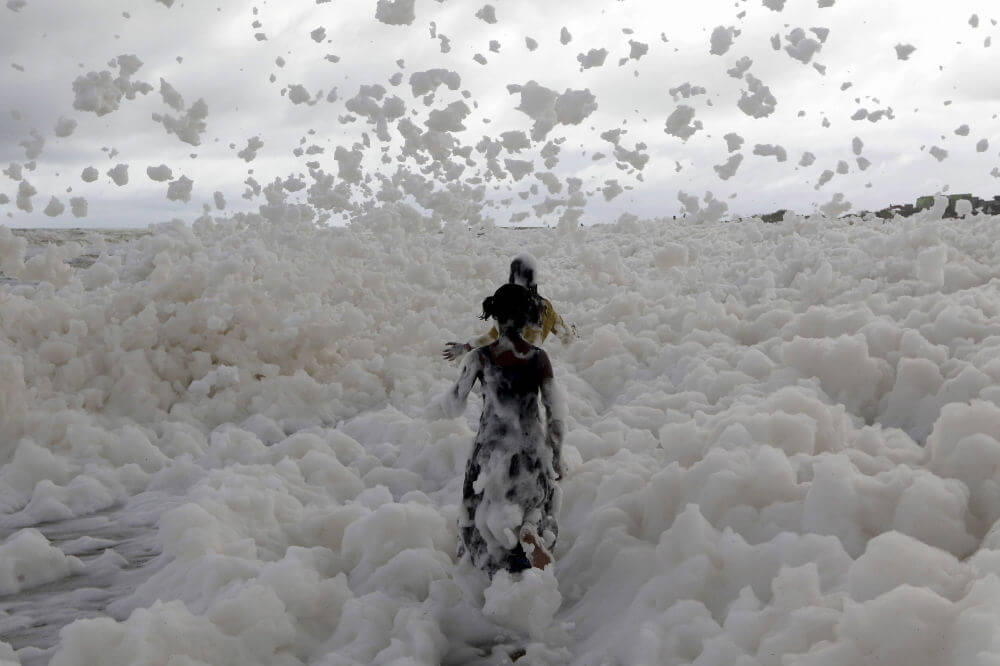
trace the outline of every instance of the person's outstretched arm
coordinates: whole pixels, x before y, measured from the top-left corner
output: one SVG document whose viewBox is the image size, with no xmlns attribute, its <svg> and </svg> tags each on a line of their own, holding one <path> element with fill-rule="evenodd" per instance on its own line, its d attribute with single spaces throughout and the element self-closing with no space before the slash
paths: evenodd
<svg viewBox="0 0 1000 666">
<path fill-rule="evenodd" d="M 479 353 L 465 355 L 462 363 L 458 380 L 440 400 L 441 411 L 446 418 L 454 418 L 460 416 L 464 411 L 468 395 L 482 370 L 482 359 Z"/>
<path fill-rule="evenodd" d="M 541 397 L 546 416 L 546 445 L 551 449 L 553 467 L 558 479 L 563 475 L 561 456 L 561 447 L 564 434 L 566 413 L 566 408 L 554 379 L 551 363 L 546 353 L 541 352 L 542 368 Z"/>
<path fill-rule="evenodd" d="M 452 360 L 459 358 L 473 349 L 490 344 L 498 339 L 498 333 L 495 324 L 489 332 L 471 340 L 467 343 L 453 342 L 447 342 L 441 356 L 448 360 Z"/>
</svg>

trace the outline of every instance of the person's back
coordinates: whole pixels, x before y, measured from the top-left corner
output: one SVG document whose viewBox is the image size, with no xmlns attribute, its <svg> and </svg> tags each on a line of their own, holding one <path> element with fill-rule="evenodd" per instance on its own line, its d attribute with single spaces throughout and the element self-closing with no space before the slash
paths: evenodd
<svg viewBox="0 0 1000 666">
<path fill-rule="evenodd" d="M 519 447 L 529 444 L 533 446 L 542 433 L 538 398 L 542 380 L 542 350 L 532 346 L 524 353 L 501 350 L 498 342 L 475 350 L 482 355 L 482 380 L 484 402 L 479 428 L 487 430 L 486 438 L 491 440 L 497 445 L 510 445 Z"/>
</svg>

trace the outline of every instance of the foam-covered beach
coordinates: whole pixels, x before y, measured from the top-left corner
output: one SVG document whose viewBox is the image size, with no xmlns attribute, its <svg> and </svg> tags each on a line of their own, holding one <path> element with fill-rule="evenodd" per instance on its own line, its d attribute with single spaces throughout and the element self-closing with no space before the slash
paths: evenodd
<svg viewBox="0 0 1000 666">
<path fill-rule="evenodd" d="M 92 265 L 75 269 L 64 263 L 92 243 L 67 243 L 22 262 L 28 243 L 0 230 L 4 273 L 33 276 L 0 290 L 3 352 L 0 590 L 28 603 L 0 620 L 24 664 L 51 657 L 51 664 L 504 663 L 492 644 L 519 635 L 532 663 L 863 664 L 989 663 L 997 614 L 1000 429 L 1000 323 L 995 218 L 828 219 L 788 216 L 783 223 L 626 223 L 565 231 L 495 229 L 428 232 L 399 210 L 346 228 L 324 229 L 278 216 L 160 226 L 127 243 L 107 244 Z M 463 419 L 426 420 L 425 406 L 454 380 L 457 369 L 439 359 L 441 342 L 475 334 L 478 301 L 503 279 L 507 258 L 527 249 L 540 259 L 540 289 L 579 330 L 577 341 L 548 346 L 569 406 L 556 569 L 514 581 L 502 576 L 478 599 L 455 566 L 456 522 L 463 466 L 473 438 L 480 401 L 473 396 Z M 65 626 L 45 653 L 21 639 L 32 622 L 45 623 L 45 595 L 65 594 L 60 604 L 85 604 L 74 579 L 112 592 L 104 608 Z M 90 522 L 103 539 L 47 540 L 52 525 L 111 512 L 113 523 Z M 145 551 L 141 568 L 113 550 L 125 540 Z"/>
</svg>

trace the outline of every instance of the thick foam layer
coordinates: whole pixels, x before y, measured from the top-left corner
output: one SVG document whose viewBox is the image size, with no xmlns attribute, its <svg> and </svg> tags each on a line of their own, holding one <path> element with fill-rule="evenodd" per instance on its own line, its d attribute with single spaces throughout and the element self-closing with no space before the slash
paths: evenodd
<svg viewBox="0 0 1000 666">
<path fill-rule="evenodd" d="M 30 529 L 117 506 L 134 507 L 137 524 L 152 524 L 147 496 L 164 509 L 150 541 L 160 553 L 102 619 L 79 620 L 62 631 L 52 664 L 134 664 L 139 654 L 179 655 L 209 663 L 375 663 L 406 655 L 421 664 L 471 660 L 513 640 L 544 663 L 699 661 L 706 664 L 853 663 L 966 663 L 991 648 L 1000 560 L 995 558 L 1000 417 L 995 219 L 836 220 L 790 216 L 780 223 L 636 222 L 585 229 L 424 233 L 425 220 L 403 206 L 388 206 L 347 229 L 319 229 L 280 203 L 255 216 L 163 226 L 126 245 L 105 244 L 94 264 L 74 270 L 63 261 L 97 246 L 86 241 L 37 251 L 0 230 L 2 269 L 23 279 L 0 290 L 3 383 L 0 389 L 2 549 L 30 547 L 42 555 L 18 589 L 74 574 L 72 552 L 55 553 Z M 566 396 L 563 495 L 554 577 L 495 581 L 491 589 L 454 566 L 462 475 L 479 416 L 475 396 L 461 419 L 426 420 L 423 411 L 456 377 L 457 369 L 439 360 L 442 343 L 479 333 L 478 303 L 507 278 L 509 259 L 526 251 L 538 258 L 542 293 L 581 336 L 570 345 L 545 343 Z M 107 560 L 101 575 L 111 582 L 126 574 Z"/>
</svg>

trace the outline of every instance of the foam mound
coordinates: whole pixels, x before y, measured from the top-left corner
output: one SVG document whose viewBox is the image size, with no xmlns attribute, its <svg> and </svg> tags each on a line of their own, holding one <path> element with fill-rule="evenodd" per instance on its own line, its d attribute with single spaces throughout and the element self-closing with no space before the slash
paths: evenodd
<svg viewBox="0 0 1000 666">
<path fill-rule="evenodd" d="M 82 250 L 64 244 L 48 259 L 0 228 L 2 270 L 31 275 L 0 289 L 0 525 L 13 533 L 1 546 L 0 585 L 8 593 L 84 570 L 32 529 L 112 508 L 155 513 L 157 556 L 143 567 L 141 579 L 99 616 L 66 625 L 50 658 L 53 665 L 163 663 L 262 664 L 473 663 L 518 640 L 533 663 L 904 664 L 986 663 L 999 656 L 992 636 L 1000 612 L 1000 439 L 1000 306 L 994 218 L 879 220 L 787 217 L 780 223 L 643 222 L 574 229 L 426 231 L 428 222 L 403 204 L 390 205 L 345 228 L 318 228 L 293 205 L 280 204 L 256 214 L 162 225 L 130 243 L 106 246 L 90 267 L 73 269 L 64 261 Z M 546 342 L 569 407 L 555 570 L 476 585 L 455 563 L 461 481 L 479 413 L 475 396 L 461 419 L 427 420 L 426 405 L 455 379 L 457 370 L 439 359 L 442 343 L 478 334 L 477 303 L 506 278 L 508 259 L 528 251 L 544 274 L 540 290 L 580 333 L 574 343 Z M 6 553 L 25 553 L 32 561 L 8 567 Z"/>
</svg>

